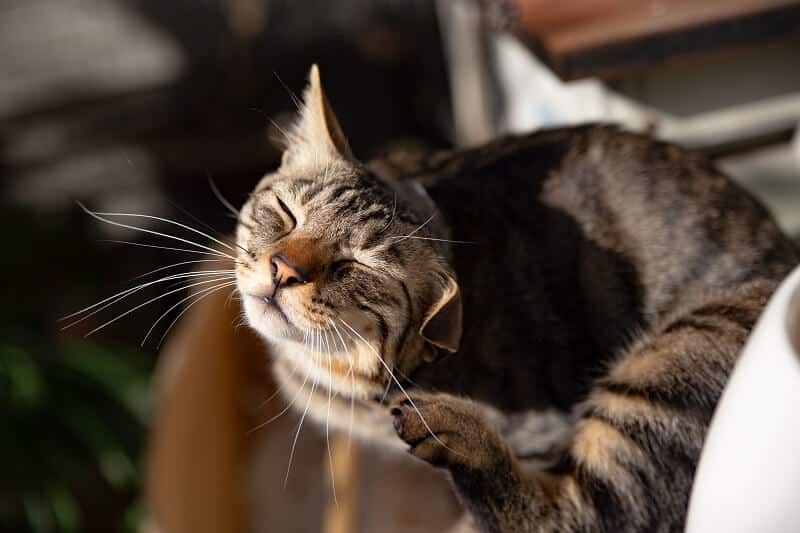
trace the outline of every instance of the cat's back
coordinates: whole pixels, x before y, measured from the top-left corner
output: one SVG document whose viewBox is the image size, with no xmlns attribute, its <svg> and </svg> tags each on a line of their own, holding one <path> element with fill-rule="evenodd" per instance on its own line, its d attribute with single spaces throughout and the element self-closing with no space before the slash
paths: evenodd
<svg viewBox="0 0 800 533">
<path fill-rule="evenodd" d="M 431 172 L 427 179 L 431 193 L 455 221 L 457 238 L 471 238 L 459 231 L 467 218 L 470 233 L 522 225 L 534 242 L 560 242 L 568 249 L 570 234 L 578 238 L 570 260 L 592 262 L 601 254 L 612 254 L 635 271 L 637 285 L 649 294 L 643 312 L 656 314 L 688 291 L 708 290 L 743 283 L 755 278 L 781 279 L 798 260 L 797 248 L 778 228 L 768 211 L 752 196 L 719 171 L 707 157 L 695 152 L 606 125 L 592 125 L 539 131 L 528 135 L 507 137 L 478 148 L 440 158 L 438 171 Z"/>
</svg>

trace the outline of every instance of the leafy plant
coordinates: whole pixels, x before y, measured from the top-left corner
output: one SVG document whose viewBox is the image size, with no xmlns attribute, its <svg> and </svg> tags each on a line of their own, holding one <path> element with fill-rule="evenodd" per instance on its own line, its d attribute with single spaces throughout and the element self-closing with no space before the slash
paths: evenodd
<svg viewBox="0 0 800 533">
<path fill-rule="evenodd" d="M 83 531 L 123 531 L 131 529 L 138 513 L 135 500 L 139 479 L 138 467 L 150 408 L 148 397 L 149 370 L 138 355 L 78 340 L 36 341 L 12 333 L 1 336 L 0 344 L 0 510 L 0 531 L 64 532 Z"/>
</svg>

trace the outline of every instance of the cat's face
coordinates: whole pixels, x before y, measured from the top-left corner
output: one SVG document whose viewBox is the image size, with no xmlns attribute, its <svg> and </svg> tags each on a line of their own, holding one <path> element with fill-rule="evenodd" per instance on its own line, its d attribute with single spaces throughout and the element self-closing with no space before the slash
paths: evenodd
<svg viewBox="0 0 800 533">
<path fill-rule="evenodd" d="M 354 160 L 320 89 L 317 71 L 313 69 L 300 118 L 290 136 L 281 168 L 263 178 L 241 210 L 236 238 L 241 250 L 236 279 L 249 325 L 269 340 L 277 356 L 290 360 L 298 373 L 344 394 L 365 398 L 381 393 L 391 379 L 389 371 L 408 372 L 438 349 L 456 351 L 460 337 L 461 311 L 457 287 L 450 270 L 430 240 L 415 238 L 427 235 L 423 220 L 405 208 L 389 188 Z"/>
</svg>

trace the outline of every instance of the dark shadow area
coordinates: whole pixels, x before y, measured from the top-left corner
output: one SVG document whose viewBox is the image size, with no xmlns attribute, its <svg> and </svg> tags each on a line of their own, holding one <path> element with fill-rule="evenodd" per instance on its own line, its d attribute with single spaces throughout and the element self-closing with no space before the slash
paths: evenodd
<svg viewBox="0 0 800 533">
<path fill-rule="evenodd" d="M 181 243 L 96 222 L 74 205 L 77 200 L 98 211 L 133 212 L 169 218 L 222 235 L 232 232 L 234 222 L 208 186 L 211 178 L 234 205 L 239 205 L 260 177 L 278 164 L 280 151 L 273 143 L 294 112 L 291 92 L 301 92 L 310 64 L 319 63 L 328 95 L 358 156 L 368 158 L 392 140 L 405 139 L 435 147 L 447 146 L 449 106 L 444 62 L 432 2 L 303 1 L 212 2 L 139 0 L 131 2 L 103 0 L 65 5 L 52 0 L 13 1 L 0 8 L 0 28 L 5 28 L 6 59 L 0 59 L 8 89 L 0 92 L 0 170 L 2 174 L 0 222 L 7 232 L 2 260 L 6 303 L 0 311 L 0 473 L 0 529 L 4 531 L 134 531 L 144 514 L 139 499 L 142 453 L 150 410 L 149 382 L 161 336 L 182 307 L 174 305 L 187 295 L 179 279 L 153 284 L 62 332 L 58 319 L 153 277 L 133 279 L 148 271 L 198 257 L 167 250 L 99 241 L 111 240 L 185 248 Z M 204 243 L 207 239 L 153 219 L 126 219 L 126 223 Z M 140 304 L 173 291 L 83 339 L 86 334 Z M 156 319 L 169 310 L 141 348 L 140 343 Z M 236 6 L 261 6 L 256 12 L 235 14 Z M 162 273 L 187 271 L 198 265 L 187 264 Z"/>
</svg>

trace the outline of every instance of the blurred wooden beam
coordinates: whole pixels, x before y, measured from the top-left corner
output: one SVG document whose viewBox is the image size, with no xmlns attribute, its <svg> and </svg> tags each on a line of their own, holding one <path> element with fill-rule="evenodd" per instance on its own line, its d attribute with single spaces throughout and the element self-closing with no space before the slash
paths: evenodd
<svg viewBox="0 0 800 533">
<path fill-rule="evenodd" d="M 151 434 L 148 455 L 146 497 L 153 524 L 162 533 L 239 533 L 245 531 L 242 470 L 245 450 L 245 430 L 249 426 L 242 408 L 241 394 L 252 374 L 248 367 L 248 358 L 255 353 L 263 355 L 263 346 L 247 328 L 234 329 L 233 324 L 239 317 L 240 310 L 237 301 L 229 300 L 230 290 L 222 290 L 212 294 L 185 313 L 161 355 L 156 380 L 156 414 Z"/>
<path fill-rule="evenodd" d="M 328 485 L 331 489 L 326 503 L 323 527 L 323 533 L 356 533 L 359 529 L 359 522 L 358 518 L 360 510 L 359 501 L 360 471 L 360 451 L 358 447 L 351 443 L 347 436 L 341 432 L 331 436 L 331 455 L 332 461 L 331 468 L 326 469 Z M 335 500 L 333 482 L 335 479 Z M 328 459 L 326 454 L 326 463 Z"/>
<path fill-rule="evenodd" d="M 756 45 L 800 34 L 800 1 L 792 0 L 663 0 L 648 2 L 637 0 L 591 0 L 555 3 L 544 0 L 512 0 L 518 13 L 517 32 L 564 80 L 591 77 L 613 78 L 633 71 L 658 67 L 664 63 L 701 57 L 724 50 Z"/>
</svg>

